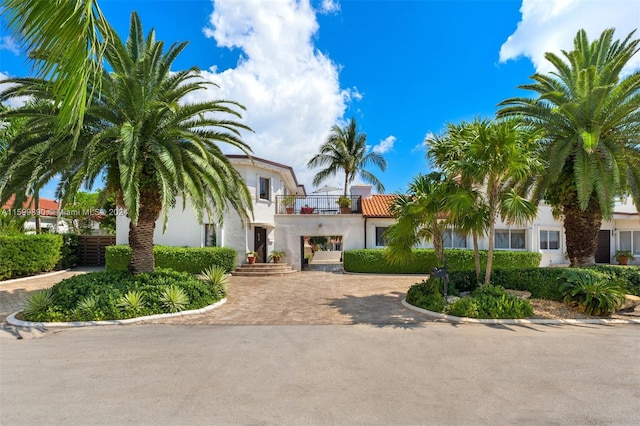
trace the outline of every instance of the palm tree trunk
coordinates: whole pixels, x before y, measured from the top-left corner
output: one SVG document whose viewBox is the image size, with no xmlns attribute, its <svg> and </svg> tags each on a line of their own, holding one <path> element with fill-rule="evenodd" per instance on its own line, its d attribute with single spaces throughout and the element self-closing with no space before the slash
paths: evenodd
<svg viewBox="0 0 640 426">
<path fill-rule="evenodd" d="M 476 277 L 477 281 L 479 282 L 481 278 L 481 268 L 479 252 L 478 238 L 478 234 L 474 231 L 472 234 L 474 253 L 474 258 Z"/>
<path fill-rule="evenodd" d="M 432 231 L 432 238 L 434 247 L 434 251 L 437 259 L 439 260 L 441 265 L 444 265 L 444 254 L 443 237 L 442 228 L 438 225 L 436 220 L 436 222 L 433 226 Z"/>
<path fill-rule="evenodd" d="M 595 264 L 595 254 L 597 246 L 597 238 L 602 222 L 602 213 L 597 199 L 593 195 L 586 210 L 582 211 L 579 206 L 577 200 L 577 196 L 569 196 L 566 203 L 563 206 L 564 226 L 566 238 L 567 252 L 570 262 L 570 266 L 582 266 Z"/>
<path fill-rule="evenodd" d="M 137 224 L 131 222 L 129 228 L 129 241 L 132 251 L 132 255 L 129 267 L 131 273 L 136 273 L 153 272 L 155 269 L 155 264 L 153 252 L 153 237 L 156 224 L 161 208 L 160 197 L 156 190 L 142 190 L 140 197 L 140 206 Z"/>
<path fill-rule="evenodd" d="M 34 191 L 34 201 L 35 219 L 34 217 L 35 223 L 35 228 L 36 234 L 41 234 L 41 228 L 40 207 L 40 203 L 39 190 Z"/>
<path fill-rule="evenodd" d="M 344 190 L 344 196 L 347 196 L 347 188 L 349 176 L 349 172 L 345 170 Z"/>
</svg>

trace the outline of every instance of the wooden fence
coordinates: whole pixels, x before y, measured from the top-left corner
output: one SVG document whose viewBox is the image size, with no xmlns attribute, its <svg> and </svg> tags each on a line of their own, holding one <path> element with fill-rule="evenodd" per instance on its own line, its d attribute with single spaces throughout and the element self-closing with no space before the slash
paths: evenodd
<svg viewBox="0 0 640 426">
<path fill-rule="evenodd" d="M 105 264 L 105 247 L 111 245 L 115 245 L 115 235 L 78 235 L 78 265 L 89 266 L 101 266 Z"/>
</svg>

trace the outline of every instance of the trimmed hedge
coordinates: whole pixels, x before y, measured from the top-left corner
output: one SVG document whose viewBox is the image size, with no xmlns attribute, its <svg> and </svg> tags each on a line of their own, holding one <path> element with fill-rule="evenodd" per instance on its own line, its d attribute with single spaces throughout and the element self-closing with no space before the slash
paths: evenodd
<svg viewBox="0 0 640 426">
<path fill-rule="evenodd" d="M 413 249 L 414 258 L 403 265 L 393 265 L 388 262 L 384 249 L 353 249 L 344 251 L 343 256 L 343 267 L 348 272 L 371 273 L 428 274 L 431 269 L 440 265 L 433 249 Z M 494 251 L 493 264 L 492 269 L 534 268 L 539 266 L 541 259 L 541 254 L 532 252 Z M 454 249 L 445 250 L 448 271 L 475 270 L 473 250 Z M 486 266 L 487 250 L 480 250 L 480 258 L 482 269 Z"/>
<path fill-rule="evenodd" d="M 559 288 L 561 283 L 557 279 L 569 268 L 558 267 L 531 268 L 516 270 L 505 269 L 492 271 L 491 284 L 505 287 L 509 289 L 530 291 L 533 298 L 561 301 L 563 296 Z M 594 270 L 604 274 L 610 279 L 623 282 L 626 293 L 640 295 L 640 268 L 631 266 L 596 265 L 584 268 L 571 268 L 571 270 L 578 271 L 585 270 L 589 271 Z M 474 271 L 453 271 L 449 273 L 450 285 L 454 286 L 458 291 L 473 291 L 478 285 Z"/>
<path fill-rule="evenodd" d="M 62 234 L 63 242 L 61 249 L 61 257 L 58 263 L 57 267 L 61 269 L 66 269 L 72 267 L 76 265 L 78 260 L 78 244 L 79 242 L 78 235 L 74 233 L 66 233 Z"/>
<path fill-rule="evenodd" d="M 55 267 L 61 256 L 61 250 L 63 239 L 61 235 L 54 234 L 26 235 L 0 236 L 0 280 L 29 275 L 51 270 Z"/>
<path fill-rule="evenodd" d="M 188 248 L 182 247 L 158 246 L 153 247 L 156 268 L 166 268 L 182 272 L 188 272 L 194 274 L 200 274 L 204 269 L 214 265 L 222 267 L 228 272 L 234 269 L 236 265 L 237 252 L 233 249 L 221 247 Z M 105 259 L 106 263 L 105 267 L 107 271 L 127 271 L 131 256 L 131 249 L 129 245 L 116 245 L 106 247 Z"/>
</svg>

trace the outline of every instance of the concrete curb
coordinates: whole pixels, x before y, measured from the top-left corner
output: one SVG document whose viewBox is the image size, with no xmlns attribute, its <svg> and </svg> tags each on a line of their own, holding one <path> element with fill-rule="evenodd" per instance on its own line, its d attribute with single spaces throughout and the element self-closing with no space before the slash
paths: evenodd
<svg viewBox="0 0 640 426">
<path fill-rule="evenodd" d="M 25 281 L 53 276 L 61 274 L 72 271 L 74 269 L 70 268 L 69 269 L 61 270 L 43 274 L 13 279 L 10 280 L 0 281 L 0 287 L 6 284 L 10 284 Z"/>
<path fill-rule="evenodd" d="M 454 323 L 468 323 L 491 324 L 570 324 L 574 325 L 579 324 L 597 324 L 606 325 L 629 324 L 636 324 L 640 325 L 640 320 L 631 319 L 627 320 L 617 319 L 565 319 L 561 320 L 551 319 L 484 319 L 466 318 L 448 315 L 426 310 L 410 304 L 404 298 L 402 301 L 403 306 L 415 311 L 440 319 Z"/>
<path fill-rule="evenodd" d="M 97 321 L 75 322 L 33 322 L 20 320 L 14 317 L 18 312 L 12 314 L 6 319 L 7 323 L 15 326 L 26 327 L 48 327 L 52 328 L 61 327 L 82 327 L 95 326 L 118 325 L 126 325 L 145 321 L 198 314 L 202 314 L 212 310 L 226 303 L 227 299 L 225 298 L 213 304 L 200 309 L 173 313 L 158 314 L 120 320 Z"/>
</svg>

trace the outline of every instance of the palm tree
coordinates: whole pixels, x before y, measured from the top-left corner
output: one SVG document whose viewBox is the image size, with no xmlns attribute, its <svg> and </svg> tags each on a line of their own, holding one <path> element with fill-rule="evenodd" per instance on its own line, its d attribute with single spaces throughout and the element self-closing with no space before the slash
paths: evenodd
<svg viewBox="0 0 640 426">
<path fill-rule="evenodd" d="M 53 84 L 51 90 L 56 101 L 60 106 L 57 133 L 62 134 L 71 130 L 76 141 L 79 135 L 86 109 L 94 90 L 100 90 L 100 86 L 89 82 L 96 82 L 101 71 L 102 54 L 113 33 L 102 13 L 96 0 L 0 0 L 5 23 L 26 49 L 38 78 L 49 78 Z"/>
<path fill-rule="evenodd" d="M 453 192 L 455 185 L 453 181 L 447 180 L 445 174 L 434 172 L 427 175 L 418 175 L 413 179 L 406 194 L 397 194 L 394 202 L 390 207 L 392 215 L 398 220 L 385 231 L 385 236 L 387 248 L 386 255 L 391 263 L 404 263 L 412 257 L 412 248 L 422 241 L 432 241 L 436 256 L 440 261 L 444 262 L 443 234 L 447 227 L 447 196 Z"/>
<path fill-rule="evenodd" d="M 486 214 L 489 239 L 485 277 L 485 284 L 490 284 L 495 236 L 495 224 L 499 216 L 510 223 L 522 224 L 536 216 L 537 204 L 529 202 L 525 197 L 529 180 L 543 169 L 538 157 L 538 144 L 540 134 L 522 123 L 518 118 L 497 121 L 475 119 L 472 123 L 450 124 L 447 129 L 447 137 L 429 139 L 428 156 L 449 175 L 458 176 L 458 180 L 478 190 L 482 189 L 482 203 L 486 205 L 486 211 L 477 205 L 477 214 Z M 481 229 L 477 223 L 478 216 L 468 225 L 475 229 Z M 459 216 L 461 207 L 457 209 Z"/>
<path fill-rule="evenodd" d="M 332 126 L 330 135 L 320 148 L 320 152 L 308 161 L 307 166 L 311 168 L 327 166 L 314 176 L 313 183 L 316 187 L 330 177 L 334 176 L 341 170 L 345 172 L 344 185 L 344 195 L 347 196 L 347 187 L 359 174 L 364 181 L 373 185 L 378 192 L 384 192 L 384 187 L 377 177 L 364 168 L 369 164 L 377 165 L 384 172 L 387 165 L 386 160 L 378 153 L 372 151 L 367 153 L 366 134 L 358 133 L 355 119 L 351 118 L 350 123 L 343 128 L 337 125 Z"/>
<path fill-rule="evenodd" d="M 59 195 L 64 203 L 84 185 L 91 187 L 97 178 L 104 176 L 106 192 L 115 194 L 118 204 L 126 209 L 130 219 L 129 242 L 133 252 L 129 268 L 133 273 L 154 271 L 153 236 L 156 221 L 163 211 L 165 224 L 169 208 L 175 204 L 177 195 L 190 200 L 200 219 L 205 211 L 221 220 L 228 205 L 235 209 L 244 221 L 251 210 L 250 195 L 241 177 L 218 146 L 220 142 L 227 143 L 249 154 L 251 150 L 241 139 L 240 130 L 251 130 L 233 119 L 241 117 L 241 105 L 228 101 L 214 101 L 185 104 L 180 103 L 188 93 L 210 87 L 200 79 L 197 68 L 171 73 L 171 65 L 187 43 L 174 44 L 164 53 L 164 43 L 156 41 L 153 29 L 144 39 L 139 18 L 135 12 L 131 15 L 130 35 L 125 45 L 115 33 L 104 48 L 104 57 L 111 72 L 104 69 L 101 75 L 101 92 L 89 90 L 93 95 L 79 136 L 83 146 L 74 143 L 73 136 L 53 137 L 52 130 L 58 111 L 52 106 L 48 114 L 31 114 L 28 109 L 16 112 L 30 117 L 29 134 L 24 136 L 10 158 L 0 168 L 0 201 L 35 178 L 33 170 L 49 164 L 48 173 L 62 173 Z M 8 90 L 5 96 L 32 95 L 53 97 L 49 82 L 37 79 L 15 79 L 16 87 Z"/>
<path fill-rule="evenodd" d="M 546 133 L 544 155 L 548 165 L 547 172 L 540 176 L 534 193 L 536 201 L 545 198 L 553 208 L 556 216 L 563 216 L 568 255 L 572 266 L 595 263 L 597 236 L 602 220 L 612 217 L 615 198 L 623 194 L 632 194 L 636 207 L 640 210 L 640 147 L 637 140 L 640 133 L 640 70 L 623 77 L 623 68 L 640 49 L 639 40 L 632 40 L 633 32 L 623 41 L 613 39 L 614 29 L 608 29 L 590 44 L 584 30 L 579 31 L 574 40 L 574 50 L 563 53 L 564 59 L 553 53 L 546 53 L 545 57 L 556 69 L 547 75 L 537 73 L 532 76 L 534 83 L 519 87 L 537 93 L 537 98 L 511 98 L 502 102 L 498 116 L 522 116 L 530 125 L 543 129 Z"/>
</svg>

